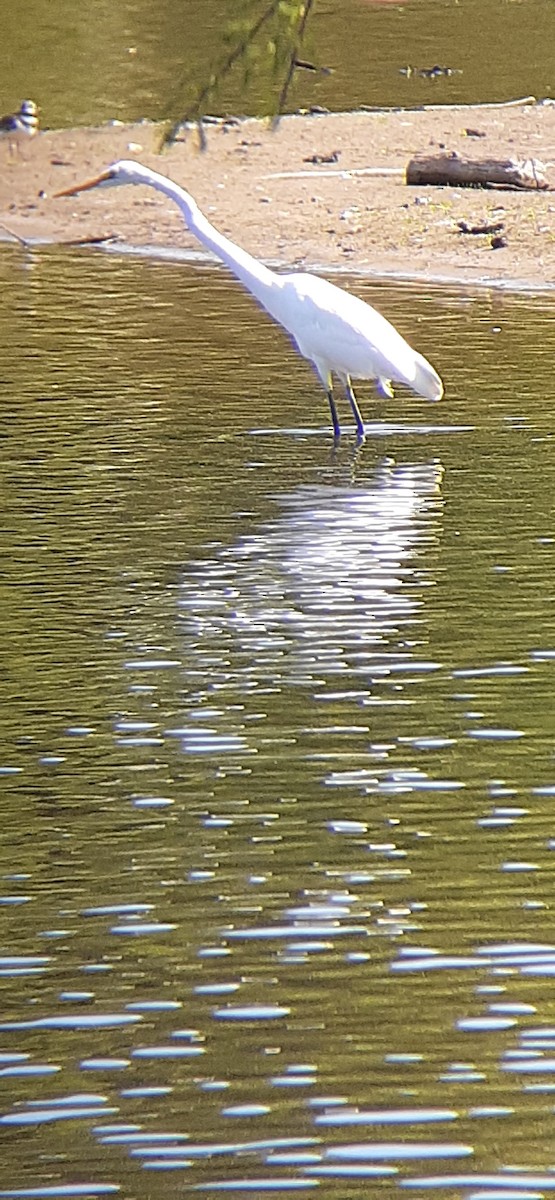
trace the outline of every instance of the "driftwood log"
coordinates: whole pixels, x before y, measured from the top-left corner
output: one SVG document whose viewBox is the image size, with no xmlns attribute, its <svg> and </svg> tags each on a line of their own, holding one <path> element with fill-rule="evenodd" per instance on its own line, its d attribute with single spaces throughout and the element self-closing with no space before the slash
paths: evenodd
<svg viewBox="0 0 555 1200">
<path fill-rule="evenodd" d="M 473 160 L 464 158 L 456 152 L 433 155 L 418 155 L 410 160 L 406 169 L 406 184 L 496 187 L 510 189 L 546 189 L 550 186 L 545 174 L 545 165 L 536 159 L 519 160 L 513 159 L 485 159 Z"/>
</svg>

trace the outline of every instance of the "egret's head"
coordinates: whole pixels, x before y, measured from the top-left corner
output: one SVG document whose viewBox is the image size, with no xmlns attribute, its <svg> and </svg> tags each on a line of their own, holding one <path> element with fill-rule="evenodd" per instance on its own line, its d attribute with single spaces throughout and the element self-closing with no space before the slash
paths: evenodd
<svg viewBox="0 0 555 1200">
<path fill-rule="evenodd" d="M 55 194 L 56 197 L 74 195 L 98 187 L 105 187 L 148 182 L 153 174 L 140 164 L 131 160 L 118 160 L 98 176 L 63 190 Z"/>
</svg>

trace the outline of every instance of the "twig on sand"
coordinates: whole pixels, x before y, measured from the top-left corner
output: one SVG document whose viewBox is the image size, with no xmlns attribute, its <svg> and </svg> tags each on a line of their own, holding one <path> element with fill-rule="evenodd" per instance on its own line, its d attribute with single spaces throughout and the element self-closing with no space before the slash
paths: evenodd
<svg viewBox="0 0 555 1200">
<path fill-rule="evenodd" d="M 0 229 L 2 229 L 12 238 L 25 248 L 29 248 L 31 243 L 12 230 L 2 222 L 0 225 Z"/>
<path fill-rule="evenodd" d="M 405 176 L 405 167 L 369 167 L 359 168 L 316 171 L 306 170 L 275 172 L 261 176 L 262 180 L 275 179 L 287 179 L 306 178 L 319 179 L 331 177 L 338 178 L 346 178 L 366 176 Z"/>
</svg>

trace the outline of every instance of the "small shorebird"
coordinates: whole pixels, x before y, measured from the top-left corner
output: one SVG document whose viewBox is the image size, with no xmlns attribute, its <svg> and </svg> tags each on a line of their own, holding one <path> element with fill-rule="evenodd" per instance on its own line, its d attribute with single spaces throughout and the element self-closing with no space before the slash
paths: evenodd
<svg viewBox="0 0 555 1200">
<path fill-rule="evenodd" d="M 39 121 L 38 114 L 38 107 L 33 100 L 23 100 L 17 112 L 0 117 L 0 139 L 9 143 L 11 156 L 15 148 L 19 149 L 21 142 L 37 133 Z"/>
</svg>

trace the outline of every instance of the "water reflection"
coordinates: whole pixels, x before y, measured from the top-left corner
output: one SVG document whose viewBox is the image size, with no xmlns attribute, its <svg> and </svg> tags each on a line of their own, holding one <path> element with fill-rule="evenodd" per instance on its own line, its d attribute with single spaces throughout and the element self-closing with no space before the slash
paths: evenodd
<svg viewBox="0 0 555 1200">
<path fill-rule="evenodd" d="M 442 468 L 438 462 L 396 464 L 385 460 L 369 475 L 361 472 L 356 486 L 308 486 L 276 499 L 283 515 L 261 529 L 192 566 L 180 590 L 179 604 L 183 621 L 184 650 L 196 704 L 207 703 L 209 693 L 224 695 L 228 689 L 244 697 L 288 687 L 316 688 L 320 700 L 336 678 L 342 694 L 341 679 L 360 676 L 356 699 L 370 698 L 374 684 L 386 688 L 396 671 L 420 669 L 410 648 L 410 629 L 425 598 L 426 581 L 422 576 L 419 554 L 440 537 Z M 203 735 L 202 748 L 208 750 L 210 735 Z M 209 688 L 198 687 L 204 675 Z"/>
<path fill-rule="evenodd" d="M 169 1180 L 210 1191 L 323 1190 L 327 1195 L 366 1194 L 370 1178 L 392 1197 L 405 1187 L 546 1191 L 551 1167 L 553 1074 L 551 885 L 553 766 L 552 542 L 549 527 L 553 478 L 551 300 L 492 302 L 489 298 L 419 297 L 418 312 L 443 312 L 442 341 L 448 378 L 460 381 L 432 429 L 419 402 L 396 397 L 357 456 L 349 439 L 331 457 L 328 434 L 302 431 L 321 402 L 306 366 L 291 354 L 284 383 L 282 336 L 218 272 L 44 253 L 24 268 L 12 253 L 1 261 L 0 315 L 6 380 L 2 424 L 6 588 L 1 597 L 3 834 L 0 850 L 2 1189 L 36 1195 L 163 1194 Z M 407 289 L 367 290 L 395 322 L 407 309 Z M 264 436 L 252 430 L 253 410 L 265 414 Z"/>
</svg>

